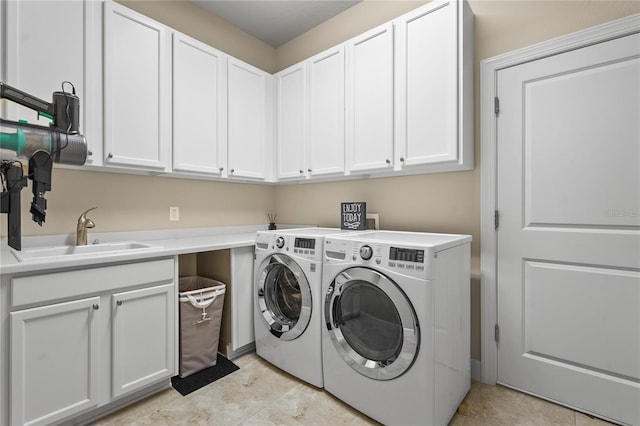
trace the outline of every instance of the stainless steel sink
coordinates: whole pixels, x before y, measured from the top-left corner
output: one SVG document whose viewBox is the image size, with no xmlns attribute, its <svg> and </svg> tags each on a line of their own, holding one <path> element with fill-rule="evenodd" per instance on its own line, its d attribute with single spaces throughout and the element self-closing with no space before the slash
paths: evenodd
<svg viewBox="0 0 640 426">
<path fill-rule="evenodd" d="M 154 248 L 158 246 L 137 242 L 118 242 L 116 243 L 105 243 L 89 245 L 83 245 L 79 246 L 71 245 L 25 248 L 20 251 L 12 250 L 13 254 L 19 261 L 36 260 L 59 258 L 66 258 L 70 256 L 88 255 L 95 254 L 106 254 L 118 253 L 129 250 L 136 250 Z"/>
</svg>

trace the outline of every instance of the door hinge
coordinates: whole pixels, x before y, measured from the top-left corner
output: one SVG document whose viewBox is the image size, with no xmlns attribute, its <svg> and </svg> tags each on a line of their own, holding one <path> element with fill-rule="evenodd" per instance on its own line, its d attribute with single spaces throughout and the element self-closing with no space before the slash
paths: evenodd
<svg viewBox="0 0 640 426">
<path fill-rule="evenodd" d="M 500 331 L 499 326 L 496 322 L 494 331 L 495 333 L 495 339 L 496 343 L 499 343 L 500 339 Z"/>
<path fill-rule="evenodd" d="M 494 97 L 494 109 L 495 115 L 498 115 L 500 111 L 499 99 L 496 95 L 496 97 Z"/>
<path fill-rule="evenodd" d="M 494 229 L 497 230 L 499 226 L 499 211 L 497 210 L 495 210 L 494 215 Z"/>
</svg>

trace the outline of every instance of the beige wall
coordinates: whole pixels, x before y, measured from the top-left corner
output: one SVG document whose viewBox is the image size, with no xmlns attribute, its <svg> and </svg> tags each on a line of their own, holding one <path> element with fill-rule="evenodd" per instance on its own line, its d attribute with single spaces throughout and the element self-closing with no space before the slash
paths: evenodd
<svg viewBox="0 0 640 426">
<path fill-rule="evenodd" d="M 91 214 L 99 231 L 253 224 L 266 222 L 265 211 L 278 211 L 278 222 L 299 223 L 315 223 L 322 226 L 338 226 L 339 201 L 359 200 L 368 202 L 368 211 L 380 213 L 382 229 L 464 233 L 472 235 L 473 275 L 477 278 L 479 273 L 480 233 L 480 199 L 478 81 L 480 60 L 621 17 L 640 12 L 640 1 L 491 1 L 471 0 L 470 4 L 475 14 L 475 43 L 476 167 L 474 171 L 325 183 L 273 186 L 210 182 L 57 169 L 54 173 L 53 191 L 47 194 L 49 205 L 46 225 L 41 229 L 31 221 L 27 206 L 31 198 L 30 190 L 23 190 L 23 235 L 73 233 L 77 216 L 85 209 L 97 205 L 99 210 Z M 275 72 L 402 14 L 424 2 L 367 0 L 277 49 L 270 47 L 196 6 L 184 1 L 121 1 L 121 3 L 264 70 Z M 479 281 L 475 278 L 472 282 L 472 358 L 480 358 L 480 322 Z M 171 204 L 180 206 L 181 222 L 168 222 L 168 208 Z M 2 215 L 0 235 L 6 234 L 6 215 Z"/>
<path fill-rule="evenodd" d="M 41 227 L 33 222 L 29 213 L 30 202 L 32 198 L 31 185 L 22 191 L 22 232 L 23 236 L 34 235 L 67 234 L 75 233 L 76 220 L 84 210 L 98 205 L 98 209 L 88 215 L 96 224 L 95 232 L 112 232 L 119 231 L 238 225 L 254 225 L 268 222 L 266 213 L 275 210 L 275 186 L 213 182 L 152 176 L 141 176 L 101 172 L 87 172 L 55 168 L 52 180 L 53 191 L 45 193 L 48 204 L 46 223 Z M 180 206 L 180 222 L 169 222 L 169 206 Z M 6 235 L 6 215 L 2 215 L 1 235 Z"/>
</svg>

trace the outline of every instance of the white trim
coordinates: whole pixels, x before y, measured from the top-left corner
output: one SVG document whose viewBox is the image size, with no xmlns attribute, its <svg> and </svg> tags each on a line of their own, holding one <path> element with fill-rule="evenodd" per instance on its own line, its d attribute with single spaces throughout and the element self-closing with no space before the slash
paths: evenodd
<svg viewBox="0 0 640 426">
<path fill-rule="evenodd" d="M 494 328 L 497 321 L 497 254 L 496 235 L 494 228 L 494 214 L 496 206 L 497 179 L 496 136 L 496 121 L 494 111 L 494 99 L 497 94 L 497 72 L 502 69 L 598 43 L 640 32 L 640 13 L 611 22 L 481 61 L 480 66 L 480 87 L 481 175 L 481 321 L 482 326 L 481 353 L 481 379 L 483 383 L 495 384 L 497 380 L 497 347 L 494 340 Z"/>
</svg>

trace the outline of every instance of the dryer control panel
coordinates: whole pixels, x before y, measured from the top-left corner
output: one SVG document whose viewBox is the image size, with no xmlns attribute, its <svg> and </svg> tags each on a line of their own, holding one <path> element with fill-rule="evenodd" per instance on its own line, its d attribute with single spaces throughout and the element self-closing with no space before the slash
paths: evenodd
<svg viewBox="0 0 640 426">
<path fill-rule="evenodd" d="M 431 264 L 428 257 L 433 255 L 428 248 L 422 248 L 364 241 L 338 239 L 326 238 L 324 253 L 326 262 L 333 262 L 337 261 L 347 264 L 367 265 L 375 269 L 392 271 L 420 278 L 429 278 Z"/>
</svg>

